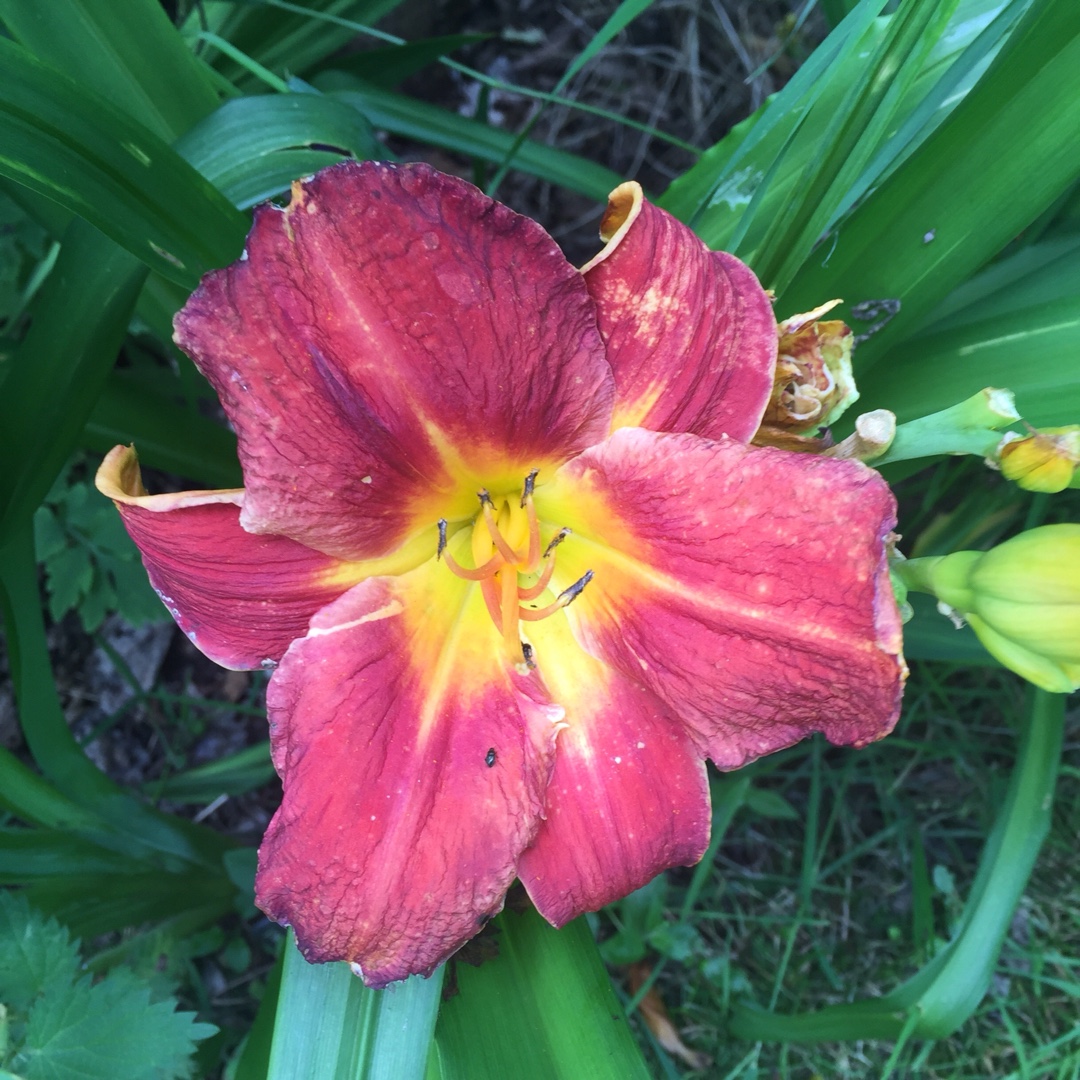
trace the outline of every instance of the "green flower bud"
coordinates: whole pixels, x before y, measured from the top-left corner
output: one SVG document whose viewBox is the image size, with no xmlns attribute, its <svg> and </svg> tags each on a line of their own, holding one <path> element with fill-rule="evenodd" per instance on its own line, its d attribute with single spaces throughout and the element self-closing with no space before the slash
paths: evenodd
<svg viewBox="0 0 1080 1080">
<path fill-rule="evenodd" d="M 952 613 L 967 621 L 989 652 L 1004 665 L 1040 687 L 1051 692 L 1068 693 L 1080 687 L 1080 525 L 1060 524 L 1032 529 L 987 552 L 965 551 L 942 557 L 925 558 L 896 563 L 893 568 L 911 589 L 932 593 Z"/>
</svg>

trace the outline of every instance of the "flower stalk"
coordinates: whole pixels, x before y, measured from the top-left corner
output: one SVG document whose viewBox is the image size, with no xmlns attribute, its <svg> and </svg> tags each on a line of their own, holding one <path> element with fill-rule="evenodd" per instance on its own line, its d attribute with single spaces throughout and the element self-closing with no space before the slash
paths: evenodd
<svg viewBox="0 0 1080 1080">
<path fill-rule="evenodd" d="M 969 398 L 944 410 L 898 425 L 888 451 L 874 461 L 875 466 L 943 454 L 974 454 L 985 457 L 991 457 L 1001 440 L 1001 430 L 1020 420 L 1011 391 L 987 387 Z"/>
</svg>

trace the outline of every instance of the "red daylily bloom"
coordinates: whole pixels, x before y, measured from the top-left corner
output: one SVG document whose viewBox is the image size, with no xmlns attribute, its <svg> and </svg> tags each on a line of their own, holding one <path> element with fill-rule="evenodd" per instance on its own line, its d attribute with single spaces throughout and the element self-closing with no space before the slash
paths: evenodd
<svg viewBox="0 0 1080 1080">
<path fill-rule="evenodd" d="M 296 185 L 289 208 L 259 207 L 242 261 L 208 275 L 176 319 L 176 338 L 215 387 L 238 435 L 244 490 L 147 496 L 132 448 L 116 447 L 100 469 L 99 488 L 116 501 L 161 596 L 192 641 L 224 666 L 275 668 L 267 694 L 274 760 L 285 794 L 261 847 L 256 900 L 269 915 L 291 926 L 310 961 L 348 960 L 371 986 L 431 970 L 475 934 L 519 875 L 539 910 L 556 925 L 626 894 L 669 866 L 696 862 L 707 847 L 710 813 L 704 758 L 727 770 L 821 730 L 833 742 L 860 746 L 889 732 L 896 718 L 904 674 L 899 619 L 887 576 L 885 542 L 894 525 L 894 500 L 878 474 L 860 464 L 749 446 L 772 391 L 778 334 L 768 295 L 739 260 L 710 250 L 628 183 L 614 191 L 603 225 L 604 250 L 579 273 L 541 227 L 426 165 L 344 164 Z"/>
</svg>

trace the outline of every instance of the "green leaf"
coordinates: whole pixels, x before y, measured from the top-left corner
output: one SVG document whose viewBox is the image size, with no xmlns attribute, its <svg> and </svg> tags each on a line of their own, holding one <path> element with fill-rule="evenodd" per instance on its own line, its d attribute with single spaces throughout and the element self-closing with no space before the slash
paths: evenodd
<svg viewBox="0 0 1080 1080">
<path fill-rule="evenodd" d="M 34 513 L 34 522 L 35 551 L 38 562 L 45 561 L 57 555 L 67 546 L 68 540 L 65 532 L 59 523 L 56 513 L 47 505 L 42 504 Z"/>
<path fill-rule="evenodd" d="M 16 1055 L 15 1066 L 30 1080 L 165 1080 L 190 1076 L 190 1060 L 196 1041 L 210 1036 L 218 1030 L 210 1025 L 195 1022 L 193 1013 L 176 1012 L 174 999 L 151 1003 L 149 990 L 127 971 L 115 970 L 93 986 L 87 978 L 63 988 L 56 984 L 30 1010 L 22 1052 Z"/>
<path fill-rule="evenodd" d="M 145 867 L 137 861 L 105 849 L 76 835 L 40 828 L 13 827 L 0 827 L 0 884 L 13 885 L 26 883 L 37 877 L 63 876 L 67 874 L 121 874 L 138 872 Z"/>
<path fill-rule="evenodd" d="M 75 978 L 80 966 L 78 943 L 72 940 L 67 930 L 52 919 L 48 919 L 32 910 L 25 896 L 7 892 L 0 892 L 0 1000 L 10 1008 L 25 1011 L 46 986 L 55 982 L 69 982 Z"/>
<path fill-rule="evenodd" d="M 16 44 L 0 38 L 0 63 L 6 74 L 0 85 L 0 173 L 58 202 L 89 221 L 158 272 L 190 290 L 206 270 L 232 261 L 241 251 L 246 230 L 245 218 L 202 176 L 156 135 L 83 85 L 42 64 Z"/>
<path fill-rule="evenodd" d="M 964 285 L 937 310 L 941 317 L 890 351 L 890 363 L 877 366 L 859 381 L 863 408 L 889 408 L 903 421 L 934 411 L 987 385 L 1013 390 L 1019 412 L 1033 426 L 1055 426 L 1080 422 L 1080 247 L 1080 239 L 1049 240 L 1020 251 L 994 265 Z"/>
<path fill-rule="evenodd" d="M 240 98 L 227 102 L 178 140 L 175 149 L 218 187 L 237 207 L 245 208 L 288 189 L 291 181 L 346 158 L 360 160 L 387 156 L 365 117 L 344 103 L 315 93 L 292 93 Z"/>
<path fill-rule="evenodd" d="M 777 791 L 770 789 L 751 787 L 746 794 L 746 806 L 753 812 L 761 816 L 781 820 L 798 820 L 800 816 L 799 812 Z"/>
<path fill-rule="evenodd" d="M 856 67 L 857 74 L 819 141 L 816 153 L 807 163 L 795 184 L 799 194 L 770 218 L 763 236 L 753 245 L 755 270 L 766 285 L 782 291 L 795 271 L 802 265 L 846 194 L 873 155 L 895 117 L 905 92 L 913 85 L 932 44 L 939 38 L 958 0 L 910 0 L 889 19 L 887 29 L 865 62 Z"/>
<path fill-rule="evenodd" d="M 90 587 L 93 579 L 93 568 L 89 553 L 84 547 L 73 545 L 67 547 L 48 562 L 47 570 L 50 598 L 49 603 L 50 615 L 56 622 L 76 606 L 83 595 Z"/>
<path fill-rule="evenodd" d="M 392 89 L 405 79 L 447 55 L 467 45 L 491 39 L 492 34 L 457 34 L 423 39 L 414 42 L 332 56 L 315 70 L 340 70 L 386 89 Z"/>
<path fill-rule="evenodd" d="M 363 113 L 375 128 L 490 162 L 500 162 L 513 144 L 512 134 L 442 108 L 335 73 L 328 73 L 315 81 L 333 97 L 350 104 Z M 608 193 L 624 179 L 610 170 L 569 153 L 526 141 L 514 157 L 518 169 L 585 195 L 599 202 L 606 202 Z"/>
<path fill-rule="evenodd" d="M 744 236 L 755 211 L 767 220 L 763 197 L 774 195 L 773 182 L 786 177 L 783 187 L 792 188 L 799 171 L 812 159 L 819 138 L 834 115 L 862 60 L 862 54 L 884 31 L 873 23 L 885 0 L 862 0 L 847 18 L 804 63 L 783 90 L 715 146 L 704 153 L 695 166 L 673 182 L 660 202 L 667 210 L 691 225 L 710 247 L 733 248 L 736 230 Z M 777 189 L 776 197 L 790 198 Z"/>
<path fill-rule="evenodd" d="M 182 30 L 193 39 L 205 26 L 263 66 L 275 71 L 301 75 L 356 37 L 353 27 L 334 24 L 333 18 L 373 24 L 397 7 L 401 0 L 307 0 L 305 13 L 276 10 L 268 3 L 239 4 L 222 0 L 210 0 L 191 13 Z M 246 69 L 229 58 L 208 50 L 216 67 L 244 93 L 262 89 Z M 319 18 L 320 13 L 331 18 Z"/>
<path fill-rule="evenodd" d="M 31 306 L 32 325 L 11 359 L 0 402 L 0 457 L 7 463 L 0 475 L 0 543 L 27 523 L 69 456 L 124 336 L 134 301 L 146 272 L 134 258 L 84 222 L 75 219 L 67 231 L 56 266 Z"/>
<path fill-rule="evenodd" d="M 177 403 L 174 395 L 162 392 L 162 379 L 157 380 L 157 386 L 146 386 L 121 371 L 114 371 L 109 377 L 84 429 L 82 446 L 104 454 L 120 443 L 136 443 L 141 461 L 147 466 L 164 470 L 211 487 L 228 488 L 243 485 L 237 457 L 236 437 L 230 430 L 200 414 L 196 409 Z"/>
<path fill-rule="evenodd" d="M 236 753 L 177 774 L 164 780 L 147 784 L 146 789 L 155 799 L 164 798 L 178 802 L 201 803 L 209 802 L 224 794 L 235 795 L 247 792 L 269 781 L 275 775 L 269 752 L 269 743 L 264 741 Z"/>
<path fill-rule="evenodd" d="M 830 296 L 844 296 L 851 304 L 888 299 L 901 301 L 895 317 L 860 346 L 855 360 L 862 373 L 874 368 L 896 344 L 920 325 L 941 297 L 972 274 L 1071 186 L 1080 170 L 1080 142 L 1072 137 L 1080 118 L 1080 6 L 1048 0 L 1035 0 L 983 78 L 932 136 L 838 228 L 834 242 L 806 264 L 781 298 L 781 314 L 806 309 Z"/>
<path fill-rule="evenodd" d="M 443 1004 L 435 1031 L 441 1080 L 473 1080 L 478 1077 L 513 1077 L 517 1080 L 632 1080 L 650 1075 L 632 1036 L 585 919 L 578 919 L 556 932 L 529 906 L 523 914 L 508 910 L 493 920 L 499 954 L 474 968 L 459 960 L 453 964 L 458 993 Z"/>
<path fill-rule="evenodd" d="M 0 16 L 13 37 L 44 63 L 70 76 L 117 106 L 168 143 L 216 106 L 216 94 L 203 66 L 194 58 L 157 0 L 127 0 L 121 5 L 112 0 L 51 0 L 44 4 L 31 0 L 0 0 Z"/>
<path fill-rule="evenodd" d="M 429 979 L 416 976 L 383 990 L 370 990 L 342 963 L 312 965 L 303 959 L 290 932 L 286 951 L 267 1080 L 293 1080 L 298 1077 L 316 1077 L 327 1080 L 423 1080 L 442 984 L 442 968 Z"/>
</svg>

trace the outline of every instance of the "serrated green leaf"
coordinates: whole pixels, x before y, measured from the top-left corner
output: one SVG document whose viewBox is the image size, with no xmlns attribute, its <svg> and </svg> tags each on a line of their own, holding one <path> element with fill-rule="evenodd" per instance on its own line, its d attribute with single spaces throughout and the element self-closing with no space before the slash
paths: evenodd
<svg viewBox="0 0 1080 1080">
<path fill-rule="evenodd" d="M 6 77 L 0 84 L 0 173 L 70 208 L 163 275 L 190 290 L 206 270 L 232 261 L 241 250 L 246 230 L 245 220 L 210 183 L 154 133 L 81 85 L 39 62 L 18 45 L 0 38 L 0 62 Z"/>
<path fill-rule="evenodd" d="M 51 507 L 42 504 L 34 513 L 34 522 L 35 551 L 38 561 L 45 561 L 59 554 L 68 544 L 67 536 Z"/>
<path fill-rule="evenodd" d="M 54 621 L 59 621 L 66 613 L 74 608 L 90 587 L 93 579 L 93 566 L 88 551 L 81 545 L 72 544 L 66 547 L 46 564 L 49 598 L 49 612 Z"/>
<path fill-rule="evenodd" d="M 25 1011 L 46 986 L 56 982 L 69 983 L 78 972 L 80 961 L 77 941 L 72 940 L 68 931 L 53 919 L 48 919 L 32 909 L 25 896 L 8 892 L 0 892 L 0 1001 L 17 1010 Z"/>
<path fill-rule="evenodd" d="M 115 609 L 129 622 L 137 626 L 153 622 L 164 622 L 171 618 L 157 594 L 149 584 L 145 569 L 138 557 L 129 559 L 103 558 L 100 565 L 111 581 L 116 597 Z"/>
<path fill-rule="evenodd" d="M 94 574 L 90 587 L 80 601 L 77 608 L 80 620 L 85 631 L 90 635 L 98 630 L 109 612 L 116 609 L 117 594 L 109 581 L 100 571 Z"/>
<path fill-rule="evenodd" d="M 176 1012 L 174 999 L 152 1004 L 148 990 L 129 973 L 117 969 L 92 986 L 87 978 L 63 988 L 54 984 L 50 992 L 33 1006 L 27 1024 L 24 1046 L 15 1059 L 15 1066 L 30 1080 L 172 1080 L 190 1076 L 190 1058 L 196 1042 L 217 1032 L 214 1026 L 195 1022 L 193 1013 Z"/>
</svg>

